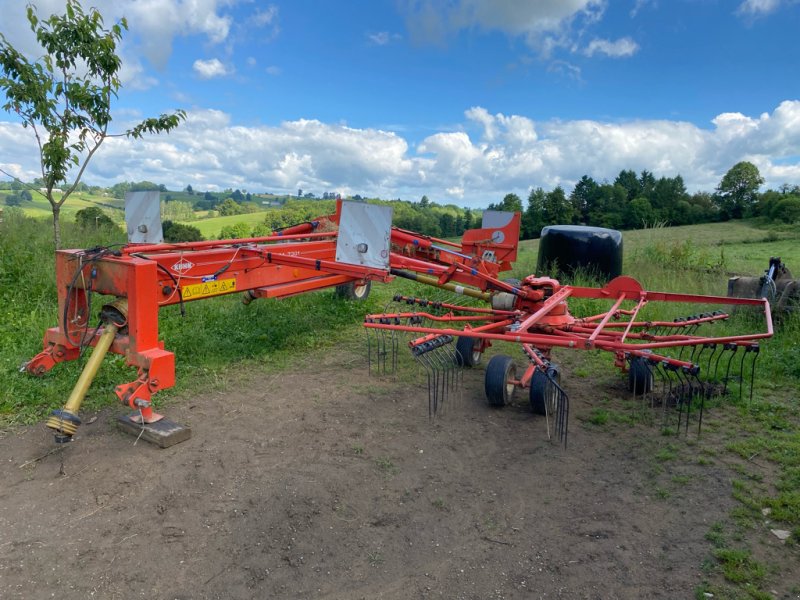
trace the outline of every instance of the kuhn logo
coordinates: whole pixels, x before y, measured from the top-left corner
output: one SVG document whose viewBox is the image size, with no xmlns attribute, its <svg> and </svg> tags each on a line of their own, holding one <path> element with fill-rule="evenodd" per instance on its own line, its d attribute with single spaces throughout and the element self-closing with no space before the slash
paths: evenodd
<svg viewBox="0 0 800 600">
<path fill-rule="evenodd" d="M 175 271 L 182 273 L 183 271 L 187 271 L 194 267 L 194 263 L 184 259 L 173 264 L 171 268 Z"/>
</svg>

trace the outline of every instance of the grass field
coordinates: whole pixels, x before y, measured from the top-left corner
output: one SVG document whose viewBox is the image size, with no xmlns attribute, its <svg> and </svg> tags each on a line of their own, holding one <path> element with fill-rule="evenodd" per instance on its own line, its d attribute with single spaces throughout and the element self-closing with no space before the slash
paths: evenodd
<svg viewBox="0 0 800 600">
<path fill-rule="evenodd" d="M 708 534 L 714 557 L 699 595 L 713 592 L 715 598 L 771 598 L 765 589 L 770 567 L 759 562 L 759 540 L 767 533 L 760 510 L 770 508 L 773 520 L 792 532 L 785 551 L 797 554 L 800 541 L 800 427 L 796 397 L 800 384 L 800 315 L 785 320 L 775 337 L 765 344 L 754 403 L 734 403 L 721 445 L 713 451 L 738 459 L 739 476 L 730 491 L 739 504 L 726 523 L 711 526 Z M 159 332 L 167 348 L 177 353 L 177 387 L 158 394 L 159 402 L 169 401 L 174 395 L 212 388 L 251 370 L 286 363 L 308 348 L 360 343 L 363 335 L 360 324 L 366 312 L 380 312 L 396 291 L 408 289 L 408 283 L 398 282 L 388 286 L 376 285 L 367 303 L 348 303 L 326 291 L 275 301 L 259 301 L 245 307 L 236 297 L 222 297 L 186 305 L 187 316 L 182 319 L 176 306 L 161 310 Z M 49 223 L 6 211 L 0 230 L 0 397 L 0 429 L 36 422 L 66 399 L 85 361 L 81 360 L 61 365 L 43 378 L 31 378 L 18 371 L 20 365 L 41 350 L 42 332 L 58 323 Z M 780 256 L 788 266 L 800 272 L 800 232 L 791 229 L 759 228 L 748 222 L 735 222 L 624 232 L 625 272 L 638 278 L 648 289 L 724 295 L 730 274 L 762 274 L 771 256 Z M 112 404 L 113 386 L 136 378 L 120 356 L 109 356 L 85 400 L 88 411 Z M 84 247 L 122 243 L 123 239 L 92 237 L 64 219 L 64 247 Z M 525 276 L 535 271 L 537 241 L 522 241 L 514 275 Z M 215 228 L 249 219 L 262 219 L 263 213 L 208 220 Z M 756 454 L 771 465 L 767 478 L 747 461 Z M 70 204 L 72 211 L 94 204 L 96 198 L 86 198 Z M 598 422 L 621 422 L 607 411 L 597 414 Z M 24 213 L 49 209 L 38 201 Z M 587 358 L 587 373 L 598 366 Z M 207 237 L 213 237 L 211 228 L 202 230 Z M 192 222 L 199 227 L 207 221 Z"/>
<path fill-rule="evenodd" d="M 244 223 L 251 227 L 263 222 L 265 218 L 265 211 L 228 216 L 214 217 L 187 222 L 184 224 L 197 228 L 206 239 L 217 239 L 224 227 L 236 225 L 240 223 Z"/>
</svg>

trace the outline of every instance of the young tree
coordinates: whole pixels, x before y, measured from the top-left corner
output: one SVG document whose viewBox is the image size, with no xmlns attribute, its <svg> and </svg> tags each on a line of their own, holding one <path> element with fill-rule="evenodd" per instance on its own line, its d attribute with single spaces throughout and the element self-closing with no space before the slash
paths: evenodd
<svg viewBox="0 0 800 600">
<path fill-rule="evenodd" d="M 44 191 L 52 209 L 55 246 L 60 249 L 61 241 L 59 214 L 62 206 L 78 186 L 88 164 L 106 138 L 117 135 L 137 139 L 148 133 L 169 132 L 186 117 L 183 110 L 144 120 L 133 127 L 117 134 L 109 133 L 112 100 L 117 97 L 121 85 L 119 74 L 122 64 L 116 50 L 127 24 L 124 18 L 109 28 L 105 28 L 101 14 L 93 7 L 86 14 L 78 0 L 67 0 L 64 15 L 55 14 L 41 21 L 34 6 L 28 4 L 27 15 L 31 30 L 44 50 L 43 56 L 32 62 L 8 42 L 0 32 L 0 88 L 7 97 L 3 109 L 17 114 L 26 128 L 31 128 L 38 143 Z M 68 175 L 74 170 L 78 172 L 57 200 L 53 192 L 61 183 L 66 184 Z"/>
</svg>

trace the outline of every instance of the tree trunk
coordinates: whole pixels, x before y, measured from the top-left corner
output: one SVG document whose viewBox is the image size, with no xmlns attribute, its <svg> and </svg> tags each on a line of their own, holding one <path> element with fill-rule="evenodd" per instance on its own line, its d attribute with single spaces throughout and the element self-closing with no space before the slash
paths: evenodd
<svg viewBox="0 0 800 600">
<path fill-rule="evenodd" d="M 56 251 L 61 249 L 60 215 L 60 206 L 54 204 L 52 205 L 54 237 L 55 247 Z"/>
</svg>

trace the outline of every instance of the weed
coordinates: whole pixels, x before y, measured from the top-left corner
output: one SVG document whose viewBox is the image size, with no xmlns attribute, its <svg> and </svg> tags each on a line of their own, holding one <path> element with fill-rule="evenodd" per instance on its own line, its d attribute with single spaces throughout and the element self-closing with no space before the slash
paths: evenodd
<svg viewBox="0 0 800 600">
<path fill-rule="evenodd" d="M 682 486 L 687 484 L 691 481 L 692 477 L 689 475 L 674 475 L 671 479 L 674 484 Z"/>
<path fill-rule="evenodd" d="M 712 543 L 715 548 L 721 548 L 725 546 L 725 539 L 723 533 L 724 528 L 722 522 L 716 522 L 712 524 L 709 530 L 705 535 L 705 539 Z"/>
<path fill-rule="evenodd" d="M 593 424 L 599 426 L 605 425 L 609 420 L 609 413 L 607 410 L 600 408 L 594 408 L 587 419 L 588 422 Z"/>
<path fill-rule="evenodd" d="M 392 476 L 396 475 L 400 471 L 397 467 L 389 457 L 379 457 L 375 459 L 375 463 L 379 470 L 387 476 Z"/>
<path fill-rule="evenodd" d="M 439 497 L 435 499 L 430 503 L 435 507 L 433 508 L 435 508 L 439 510 L 447 510 L 447 506 L 443 498 Z"/>
<path fill-rule="evenodd" d="M 671 494 L 669 491 L 663 488 L 656 488 L 655 493 L 656 497 L 661 500 L 666 500 L 670 498 Z"/>
<path fill-rule="evenodd" d="M 383 555 L 379 551 L 369 552 L 367 559 L 368 558 L 369 565 L 373 567 L 377 567 L 385 562 Z"/>
<path fill-rule="evenodd" d="M 766 575 L 766 568 L 760 563 L 754 560 L 751 556 L 751 552 L 745 549 L 717 548 L 714 552 L 715 557 L 720 561 L 723 573 L 726 579 L 734 583 L 744 583 L 757 584 L 761 582 Z"/>
<path fill-rule="evenodd" d="M 671 461 L 677 459 L 677 449 L 673 444 L 669 444 L 658 451 L 655 455 L 656 460 L 663 462 Z"/>
<path fill-rule="evenodd" d="M 351 448 L 352 452 L 356 455 L 363 455 L 364 453 L 364 447 L 359 444 L 355 444 L 351 446 Z"/>
</svg>

